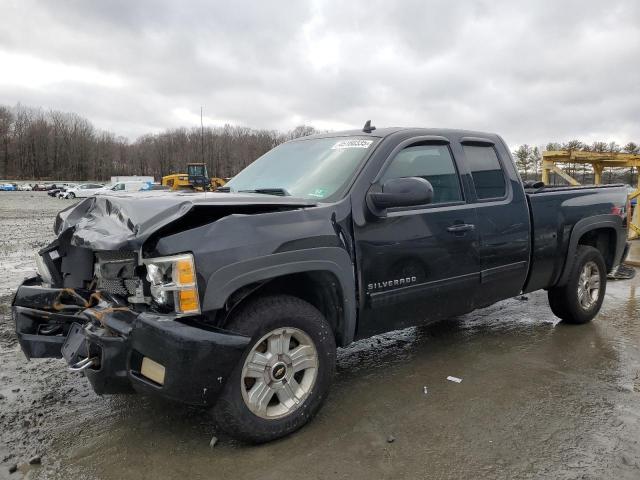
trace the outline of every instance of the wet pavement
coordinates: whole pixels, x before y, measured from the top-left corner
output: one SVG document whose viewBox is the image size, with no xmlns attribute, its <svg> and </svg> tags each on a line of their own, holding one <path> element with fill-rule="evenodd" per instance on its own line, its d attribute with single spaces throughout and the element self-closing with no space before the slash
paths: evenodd
<svg viewBox="0 0 640 480">
<path fill-rule="evenodd" d="M 294 435 L 266 445 L 250 447 L 221 436 L 214 449 L 208 445 L 216 429 L 205 411 L 144 396 L 96 396 L 81 377 L 66 371 L 63 360 L 36 360 L 26 363 L 12 335 L 9 319 L 0 325 L 0 393 L 6 398 L 0 399 L 0 478 L 162 479 L 175 478 L 315 478 L 425 478 L 446 479 L 581 478 L 640 479 L 640 276 L 632 280 L 610 282 L 602 313 L 590 324 L 578 327 L 558 323 L 549 310 L 544 292 L 511 299 L 471 314 L 427 327 L 403 330 L 361 341 L 339 351 L 338 369 L 332 394 L 316 419 Z M 27 270 L 33 269 L 33 252 L 51 238 L 53 216 L 64 204 L 39 193 L 0 193 L 0 312 L 8 313 L 9 294 Z M 24 464 L 35 455 L 42 456 L 41 465 Z M 17 473 L 8 474 L 11 464 L 20 465 Z M 447 376 L 460 377 L 461 383 L 448 382 Z"/>
</svg>

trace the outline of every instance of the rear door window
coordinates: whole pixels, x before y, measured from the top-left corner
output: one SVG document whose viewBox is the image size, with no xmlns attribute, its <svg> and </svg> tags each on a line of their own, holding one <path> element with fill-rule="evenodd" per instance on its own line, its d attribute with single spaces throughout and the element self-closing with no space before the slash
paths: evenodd
<svg viewBox="0 0 640 480">
<path fill-rule="evenodd" d="M 480 200 L 503 198 L 506 194 L 506 182 L 503 170 L 494 148 L 489 146 L 463 145 L 467 164 L 472 175 L 477 197 Z"/>
</svg>

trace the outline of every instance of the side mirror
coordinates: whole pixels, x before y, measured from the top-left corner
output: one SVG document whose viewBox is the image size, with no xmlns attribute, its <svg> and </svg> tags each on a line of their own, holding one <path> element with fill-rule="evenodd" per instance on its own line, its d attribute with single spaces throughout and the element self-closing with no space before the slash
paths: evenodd
<svg viewBox="0 0 640 480">
<path fill-rule="evenodd" d="M 417 177 L 407 177 L 390 179 L 383 184 L 380 191 L 371 191 L 367 194 L 369 203 L 379 210 L 384 210 L 390 208 L 422 205 L 429 204 L 433 198 L 433 188 L 430 182 L 423 178 Z"/>
</svg>

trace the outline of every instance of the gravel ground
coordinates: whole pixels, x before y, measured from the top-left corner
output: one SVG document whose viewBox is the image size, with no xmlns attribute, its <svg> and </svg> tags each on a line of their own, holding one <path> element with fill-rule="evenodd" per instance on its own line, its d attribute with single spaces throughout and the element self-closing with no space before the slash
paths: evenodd
<svg viewBox="0 0 640 480">
<path fill-rule="evenodd" d="M 562 325 L 551 315 L 543 291 L 502 302 L 489 308 L 428 327 L 393 332 L 356 343 L 340 351 L 335 388 L 316 420 L 293 436 L 255 448 L 221 437 L 214 449 L 208 445 L 216 430 L 205 411 L 144 396 L 96 396 L 83 377 L 67 372 L 63 360 L 25 360 L 15 340 L 9 312 L 10 295 L 25 275 L 34 270 L 33 253 L 53 239 L 52 225 L 55 213 L 69 203 L 47 197 L 43 192 L 0 192 L 0 313 L 6 317 L 0 324 L 0 478 L 118 479 L 127 478 L 284 478 L 468 478 L 639 479 L 640 475 L 640 279 L 610 283 L 602 312 L 591 324 L 579 327 Z M 461 383 L 446 381 L 449 374 L 463 379 Z"/>
<path fill-rule="evenodd" d="M 66 373 L 59 360 L 39 359 L 28 362 L 20 351 L 11 321 L 9 306 L 13 292 L 20 282 L 35 271 L 34 253 L 54 239 L 53 221 L 58 211 L 67 206 L 71 202 L 50 198 L 43 192 L 0 192 L 0 265 L 2 265 L 0 283 L 0 315 L 6 320 L 0 324 L 0 429 L 0 479 L 6 474 L 11 465 L 26 462 L 42 454 L 55 437 L 54 426 L 64 420 L 68 413 L 60 409 L 59 405 L 68 405 L 72 410 L 79 400 L 93 394 L 85 383 Z M 21 466 L 21 471 L 26 473 L 31 467 Z"/>
</svg>

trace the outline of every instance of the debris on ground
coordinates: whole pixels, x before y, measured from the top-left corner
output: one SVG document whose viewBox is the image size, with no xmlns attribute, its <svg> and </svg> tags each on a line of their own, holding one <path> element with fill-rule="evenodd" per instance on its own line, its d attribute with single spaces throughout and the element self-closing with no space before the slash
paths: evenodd
<svg viewBox="0 0 640 480">
<path fill-rule="evenodd" d="M 425 395 L 428 394 L 428 390 L 427 386 L 424 386 L 423 389 L 424 389 L 424 393 Z"/>
<path fill-rule="evenodd" d="M 631 466 L 636 466 L 636 462 L 632 460 L 629 456 L 625 455 L 622 455 L 622 462 L 624 465 Z"/>
<path fill-rule="evenodd" d="M 457 377 L 452 376 L 448 376 L 447 379 L 448 380 L 452 382 L 459 383 L 463 382 L 462 381 L 462 379 Z"/>
<path fill-rule="evenodd" d="M 9 473 L 11 474 L 16 472 L 18 468 L 17 464 L 12 464 L 9 468 Z"/>
<path fill-rule="evenodd" d="M 210 445 L 209 443 L 210 448 L 214 448 L 217 442 L 218 442 L 218 438 L 215 436 L 213 436 L 210 441 Z"/>
<path fill-rule="evenodd" d="M 29 460 L 29 464 L 32 465 L 40 465 L 41 463 L 41 457 L 37 455 L 35 456 L 34 456 Z"/>
<path fill-rule="evenodd" d="M 393 443 L 395 441 L 395 437 L 393 435 L 389 435 L 387 438 L 387 443 Z"/>
</svg>

